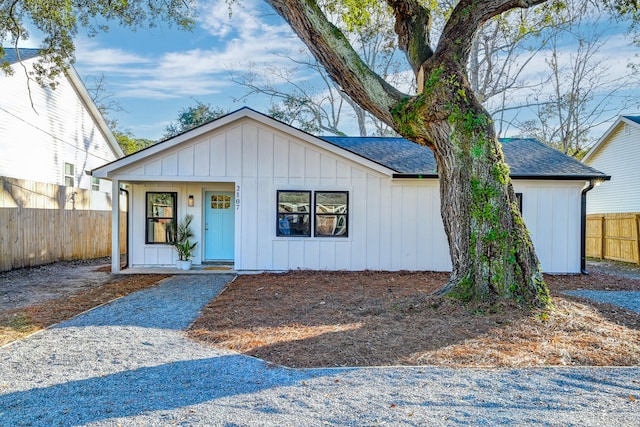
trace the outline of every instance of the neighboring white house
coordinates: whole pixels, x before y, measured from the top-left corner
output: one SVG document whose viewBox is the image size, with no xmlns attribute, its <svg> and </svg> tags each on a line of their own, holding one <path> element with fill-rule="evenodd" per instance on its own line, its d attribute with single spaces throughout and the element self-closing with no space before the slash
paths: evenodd
<svg viewBox="0 0 640 427">
<path fill-rule="evenodd" d="M 129 233 L 129 267 L 173 266 L 176 260 L 175 250 L 167 243 L 167 225 L 189 214 L 194 216 L 193 227 L 198 245 L 194 264 L 216 261 L 232 262 L 239 272 L 301 269 L 352 270 L 450 270 L 451 264 L 440 212 L 440 201 L 435 162 L 431 150 L 401 138 L 365 138 L 315 137 L 247 108 L 243 109 L 94 170 L 92 176 L 111 180 L 114 189 L 124 183 L 130 184 Z M 576 273 L 581 271 L 581 235 L 583 190 L 591 180 L 606 178 L 603 174 L 533 139 L 509 139 L 502 142 L 516 192 L 520 194 L 523 213 L 545 272 Z M 115 255 L 112 270 L 118 272 L 119 235 L 114 232 L 112 246 Z M 112 220 L 116 223 L 121 219 L 115 213 Z"/>
<path fill-rule="evenodd" d="M 620 116 L 589 151 L 582 160 L 585 164 L 597 169 L 611 172 L 611 181 L 595 187 L 589 194 L 587 209 L 587 214 L 623 213 L 640 212 L 640 168 L 637 163 L 640 158 L 640 116 Z"/>
<path fill-rule="evenodd" d="M 8 60 L 14 73 L 9 76 L 0 73 L 0 176 L 94 190 L 111 191 L 111 183 L 93 178 L 85 172 L 123 156 L 121 149 L 89 95 L 81 80 L 73 68 L 69 68 L 66 74 L 60 78 L 56 88 L 42 87 L 32 77 L 33 65 L 38 59 L 38 49 L 18 49 L 20 59 L 15 49 L 5 48 L 6 56 L 1 60 Z"/>
</svg>

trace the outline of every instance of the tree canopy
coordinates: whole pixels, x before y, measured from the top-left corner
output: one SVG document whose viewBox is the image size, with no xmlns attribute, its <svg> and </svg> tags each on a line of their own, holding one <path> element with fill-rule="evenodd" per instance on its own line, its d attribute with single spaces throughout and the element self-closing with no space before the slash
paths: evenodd
<svg viewBox="0 0 640 427">
<path fill-rule="evenodd" d="M 209 122 L 224 115 L 229 113 L 229 111 L 220 107 L 213 107 L 209 104 L 206 104 L 196 100 L 195 105 L 184 108 L 179 112 L 178 117 L 175 122 L 169 124 L 166 128 L 162 138 L 167 139 Z"/>
</svg>

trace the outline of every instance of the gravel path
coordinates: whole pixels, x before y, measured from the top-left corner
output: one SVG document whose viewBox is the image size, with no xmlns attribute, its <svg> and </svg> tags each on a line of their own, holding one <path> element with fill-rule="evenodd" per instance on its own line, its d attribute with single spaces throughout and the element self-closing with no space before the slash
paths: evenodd
<svg viewBox="0 0 640 427">
<path fill-rule="evenodd" d="M 224 287 L 231 276 L 183 276 L 167 279 L 158 286 L 128 296 L 26 339 L 0 349 L 0 425 L 5 426 L 260 426 L 464 425 L 637 426 L 640 420 L 640 368 L 551 368 L 524 370 L 449 369 L 428 367 L 410 368 L 328 369 L 291 370 L 270 365 L 256 359 L 217 349 L 186 339 L 182 333 L 204 304 Z"/>
<path fill-rule="evenodd" d="M 640 291 L 611 291 L 589 290 L 575 290 L 573 291 L 565 291 L 564 293 L 590 299 L 596 301 L 616 305 L 633 311 L 640 312 Z M 589 272 L 597 272 L 619 276 L 634 279 L 640 279 L 640 269 L 637 265 L 633 264 L 603 260 L 599 261 L 587 261 L 587 268 Z"/>
<path fill-rule="evenodd" d="M 632 311 L 640 312 L 640 291 L 610 291 L 588 290 L 573 290 L 571 291 L 564 291 L 564 293 L 590 299 L 596 301 L 616 305 Z"/>
</svg>

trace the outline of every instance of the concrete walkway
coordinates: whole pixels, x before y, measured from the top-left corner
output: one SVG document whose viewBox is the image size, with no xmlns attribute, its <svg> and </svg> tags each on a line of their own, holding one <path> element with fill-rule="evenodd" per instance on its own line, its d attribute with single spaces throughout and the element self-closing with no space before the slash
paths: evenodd
<svg viewBox="0 0 640 427">
<path fill-rule="evenodd" d="M 292 370 L 269 365 L 257 359 L 211 348 L 185 338 L 182 332 L 197 315 L 199 310 L 229 282 L 233 276 L 213 275 L 209 276 L 178 276 L 165 280 L 158 286 L 128 296 L 26 339 L 0 349 L 0 425 L 5 426 L 246 426 L 252 426 L 479 425 L 638 426 L 640 419 L 640 368 L 553 368 L 522 370 L 449 369 L 428 367 L 406 368 L 334 369 Z"/>
</svg>

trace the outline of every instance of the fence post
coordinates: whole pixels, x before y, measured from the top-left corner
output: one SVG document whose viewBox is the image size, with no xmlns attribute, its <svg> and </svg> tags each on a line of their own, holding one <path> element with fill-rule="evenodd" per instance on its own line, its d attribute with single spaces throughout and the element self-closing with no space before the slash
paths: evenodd
<svg viewBox="0 0 640 427">
<path fill-rule="evenodd" d="M 601 259 L 605 259 L 606 257 L 606 215 L 602 215 L 601 220 L 601 229 L 600 233 L 601 237 L 601 246 L 600 251 L 601 255 Z"/>
<path fill-rule="evenodd" d="M 636 257 L 636 263 L 640 265 L 640 215 L 636 213 L 635 217 L 636 231 L 636 250 L 637 248 Z"/>
</svg>

